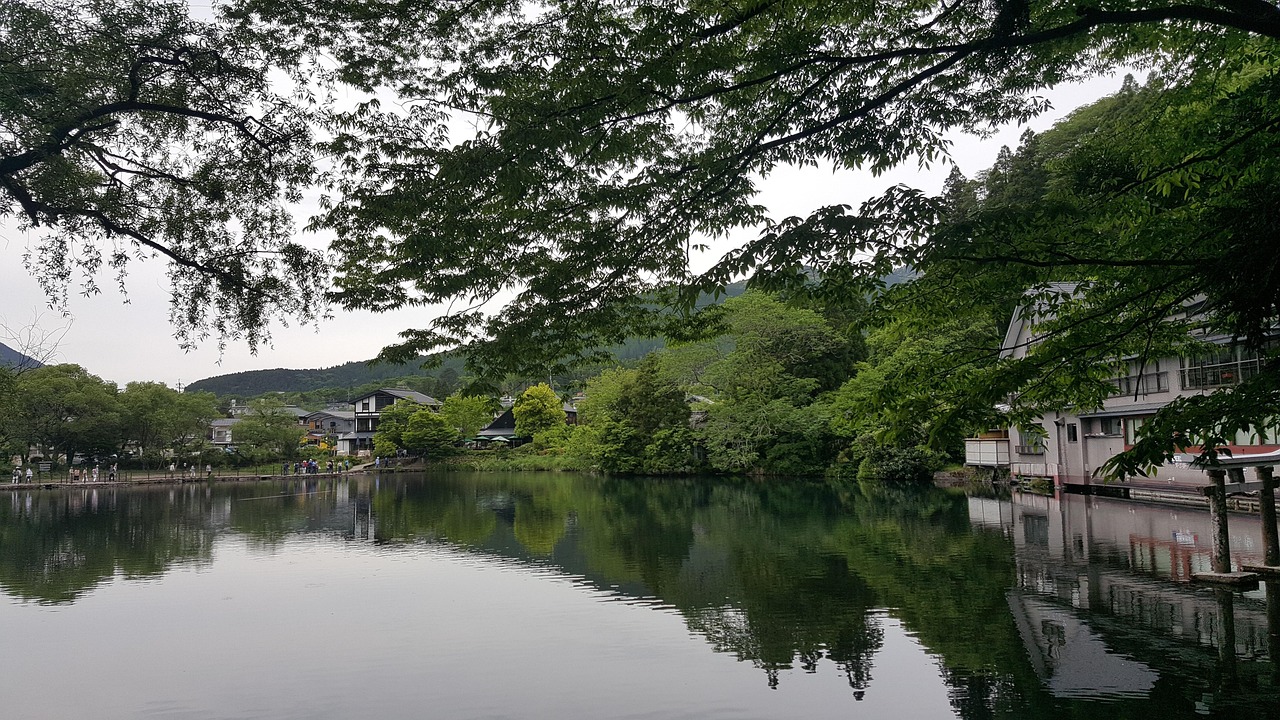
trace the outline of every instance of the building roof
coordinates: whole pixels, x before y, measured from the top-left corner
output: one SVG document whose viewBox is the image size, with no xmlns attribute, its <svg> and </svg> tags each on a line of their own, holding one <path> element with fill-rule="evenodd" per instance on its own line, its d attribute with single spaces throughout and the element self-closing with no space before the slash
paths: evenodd
<svg viewBox="0 0 1280 720">
<path fill-rule="evenodd" d="M 234 417 L 236 418 L 217 418 L 212 420 L 210 424 L 211 427 L 229 427 L 240 422 L 243 418 Z"/>
<path fill-rule="evenodd" d="M 354 421 L 355 413 L 353 410 L 326 410 L 328 409 L 309 413 L 305 418 L 309 420 L 320 417 L 328 416 L 350 421 Z"/>
<path fill-rule="evenodd" d="M 1005 358 L 1013 356 L 1020 345 L 1030 345 L 1032 337 L 1019 344 L 1018 339 L 1023 329 L 1034 325 L 1045 318 L 1044 314 L 1049 308 L 1045 300 L 1034 300 L 1036 296 L 1055 296 L 1063 300 L 1077 293 L 1080 283 L 1070 282 L 1050 282 L 1027 290 L 1023 294 L 1024 300 L 1015 310 L 1001 346 L 1000 357 Z"/>
<path fill-rule="evenodd" d="M 1146 403 L 1133 403 L 1114 407 L 1110 407 L 1091 412 L 1082 412 L 1077 415 L 1081 418 L 1106 418 L 1130 416 L 1152 415 L 1169 403 L 1167 402 L 1148 402 Z"/>
<path fill-rule="evenodd" d="M 484 438 L 512 438 L 516 437 L 514 414 L 511 409 L 508 409 L 487 426 L 477 433 L 477 437 Z"/>
<path fill-rule="evenodd" d="M 441 402 L 432 397 L 416 391 L 404 389 L 384 389 L 380 391 L 402 399 L 408 399 L 420 404 L 429 405 L 440 405 Z"/>
<path fill-rule="evenodd" d="M 370 439 L 376 434 L 371 431 L 362 431 L 360 432 L 349 432 L 338 435 L 337 439 L 340 441 L 345 440 L 366 439 Z"/>
<path fill-rule="evenodd" d="M 359 396 L 352 401 L 353 405 L 361 400 L 375 396 L 379 394 L 385 394 L 397 398 L 410 400 L 417 403 L 430 406 L 439 406 L 443 403 L 432 397 L 416 391 L 399 388 L 381 388 L 379 390 Z"/>
</svg>

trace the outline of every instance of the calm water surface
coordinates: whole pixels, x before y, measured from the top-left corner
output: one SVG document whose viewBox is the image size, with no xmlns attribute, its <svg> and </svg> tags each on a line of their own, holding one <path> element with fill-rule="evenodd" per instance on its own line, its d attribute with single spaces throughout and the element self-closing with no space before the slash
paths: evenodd
<svg viewBox="0 0 1280 720">
<path fill-rule="evenodd" d="M 7 718 L 343 718 L 545 718 L 559 720 L 626 718 L 1264 718 L 1280 716 L 1280 678 L 1276 666 L 1280 587 L 1233 594 L 1190 585 L 1189 573 L 1208 564 L 1209 527 L 1203 513 L 1077 497 L 981 499 L 943 492 L 887 493 L 824 483 L 607 480 L 565 474 L 453 475 L 0 493 L 0 716 Z M 1257 518 L 1233 518 L 1233 547 L 1241 560 L 1260 555 Z"/>
</svg>

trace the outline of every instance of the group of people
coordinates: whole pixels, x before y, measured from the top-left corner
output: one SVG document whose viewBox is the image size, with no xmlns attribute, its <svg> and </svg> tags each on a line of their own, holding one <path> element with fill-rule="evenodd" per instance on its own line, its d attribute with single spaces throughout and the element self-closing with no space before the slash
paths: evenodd
<svg viewBox="0 0 1280 720">
<path fill-rule="evenodd" d="M 309 459 L 293 463 L 292 470 L 292 474 L 317 474 L 321 471 L 321 466 L 319 462 L 313 459 Z M 340 472 L 350 471 L 350 461 L 345 459 L 336 463 L 332 458 L 324 464 L 325 472 L 332 474 L 336 470 Z M 282 463 L 282 474 L 286 475 L 290 474 L 290 467 L 288 462 Z"/>
<path fill-rule="evenodd" d="M 72 482 L 98 482 L 100 479 L 100 466 L 94 465 L 90 470 L 83 467 L 73 467 L 70 472 L 70 478 Z M 113 463 L 107 470 L 107 481 L 114 482 L 117 476 L 117 465 Z"/>
<path fill-rule="evenodd" d="M 69 472 L 69 478 L 71 482 L 99 482 L 101 478 L 101 470 L 99 465 L 95 465 L 91 468 L 73 466 Z M 15 484 L 23 481 L 24 475 L 21 467 L 14 467 L 11 476 L 11 483 Z M 108 482 L 114 482 L 117 477 L 117 465 L 113 463 L 106 471 L 106 478 Z M 36 479 L 32 467 L 28 466 L 25 470 L 25 482 L 30 483 Z"/>
<path fill-rule="evenodd" d="M 182 479 L 197 479 L 199 470 L 197 463 L 183 463 L 180 470 L 175 462 L 171 462 L 168 468 L 168 477 Z M 211 464 L 205 464 L 205 477 L 212 480 L 213 470 Z"/>
</svg>

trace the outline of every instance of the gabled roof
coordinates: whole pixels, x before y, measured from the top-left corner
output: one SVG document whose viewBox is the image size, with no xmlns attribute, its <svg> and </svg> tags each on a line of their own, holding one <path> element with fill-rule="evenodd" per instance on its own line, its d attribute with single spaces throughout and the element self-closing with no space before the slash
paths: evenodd
<svg viewBox="0 0 1280 720">
<path fill-rule="evenodd" d="M 1044 313 L 1048 308 L 1041 302 L 1032 307 L 1024 300 L 1015 310 L 1001 346 L 1000 355 L 1002 359 L 1011 357 L 1019 345 L 1018 340 L 1023 330 L 1046 318 Z M 1027 298 L 1045 292 L 1062 297 L 1068 297 L 1075 294 L 1079 287 L 1079 283 L 1071 282 L 1052 282 L 1025 291 L 1023 297 Z M 1023 344 L 1029 344 L 1032 339 L 1028 338 Z"/>
<path fill-rule="evenodd" d="M 477 437 L 487 438 L 502 437 L 511 438 L 516 437 L 514 413 L 511 409 L 508 409 L 491 423 L 477 433 Z"/>
<path fill-rule="evenodd" d="M 385 394 L 396 398 L 409 400 L 423 405 L 434 406 L 440 406 L 442 403 L 434 398 L 419 392 L 411 390 L 396 388 L 383 388 L 371 393 L 367 393 L 352 400 L 353 405 L 364 399 L 373 397 L 379 394 Z"/>
<path fill-rule="evenodd" d="M 419 392 L 405 389 L 384 389 L 380 391 L 399 398 L 411 400 L 420 404 L 429 405 L 440 405 L 440 402 L 434 398 Z"/>
</svg>

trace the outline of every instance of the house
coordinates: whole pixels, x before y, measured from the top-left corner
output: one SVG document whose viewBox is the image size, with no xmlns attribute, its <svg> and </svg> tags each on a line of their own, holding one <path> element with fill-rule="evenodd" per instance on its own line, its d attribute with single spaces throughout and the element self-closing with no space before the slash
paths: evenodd
<svg viewBox="0 0 1280 720">
<path fill-rule="evenodd" d="M 508 408 L 488 425 L 477 433 L 477 439 L 515 444 L 519 444 L 528 438 L 518 438 L 515 428 L 516 425 L 513 410 Z"/>
<path fill-rule="evenodd" d="M 208 438 L 211 443 L 216 446 L 225 448 L 233 445 L 232 432 L 234 425 L 240 422 L 242 418 L 234 417 L 232 418 L 217 418 L 211 421 Z"/>
<path fill-rule="evenodd" d="M 480 440 L 497 441 L 518 445 L 528 441 L 529 437 L 519 437 L 516 432 L 516 423 L 512 407 L 507 409 L 487 426 L 477 433 L 476 439 Z M 571 402 L 564 402 L 561 407 L 565 415 L 565 423 L 570 426 L 578 424 L 578 410 Z"/>
<path fill-rule="evenodd" d="M 302 419 L 309 431 L 319 432 L 325 435 L 337 436 L 355 431 L 355 414 L 353 410 L 346 409 L 344 410 L 323 410 L 310 413 Z"/>
<path fill-rule="evenodd" d="M 438 411 L 442 403 L 434 398 L 412 390 L 383 388 L 352 400 L 352 418 L 354 425 L 353 429 L 338 436 L 338 453 L 346 455 L 367 455 L 372 452 L 373 440 L 383 410 L 397 402 L 406 400 L 420 404 L 434 411 Z"/>
<path fill-rule="evenodd" d="M 1113 378 L 1114 393 L 1097 408 L 1073 408 L 1045 414 L 1032 428 L 1000 428 L 966 441 L 966 464 L 970 466 L 1007 468 L 1012 477 L 1053 479 L 1055 485 L 1096 483 L 1095 473 L 1110 459 L 1133 446 L 1140 427 L 1156 412 L 1179 397 L 1206 394 L 1220 388 L 1233 386 L 1258 373 L 1262 360 L 1257 353 L 1223 336 L 1206 338 L 1216 349 L 1206 355 L 1192 358 L 1167 357 L 1144 361 L 1130 360 L 1123 375 Z M 1027 317 L 1020 309 L 1014 315 L 1002 346 L 1002 357 L 1016 359 L 1024 358 L 1035 343 L 1036 317 Z M 1204 485 L 1205 477 L 1203 470 L 1189 466 L 1196 455 L 1192 447 L 1187 454 L 1157 469 L 1152 477 L 1170 484 Z M 1239 434 L 1227 448 L 1236 456 L 1280 450 L 1273 430 L 1261 438 L 1257 432 Z M 1063 284 L 1062 290 L 1070 293 L 1072 286 Z"/>
</svg>

